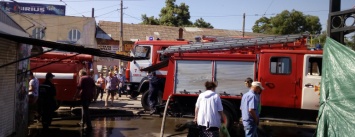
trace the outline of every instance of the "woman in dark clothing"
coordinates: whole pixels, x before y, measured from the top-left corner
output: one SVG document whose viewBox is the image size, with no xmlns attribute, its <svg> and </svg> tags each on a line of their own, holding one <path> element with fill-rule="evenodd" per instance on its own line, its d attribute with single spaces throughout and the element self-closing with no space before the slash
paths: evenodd
<svg viewBox="0 0 355 137">
<path fill-rule="evenodd" d="M 55 113 L 56 107 L 56 100 L 55 98 L 56 94 L 56 90 L 55 86 L 52 81 L 53 81 L 54 76 L 52 73 L 48 72 L 46 75 L 46 77 L 45 82 L 41 85 L 40 86 L 39 97 L 39 101 L 40 111 L 42 118 L 42 123 L 43 129 L 48 129 L 48 128 L 51 124 L 54 111 Z"/>
</svg>

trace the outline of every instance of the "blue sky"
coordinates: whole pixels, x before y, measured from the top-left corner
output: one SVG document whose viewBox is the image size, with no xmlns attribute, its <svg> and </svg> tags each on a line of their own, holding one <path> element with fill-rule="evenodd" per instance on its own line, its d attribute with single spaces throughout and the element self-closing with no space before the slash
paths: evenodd
<svg viewBox="0 0 355 137">
<path fill-rule="evenodd" d="M 246 12 L 246 31 L 251 32 L 255 21 L 265 14 L 266 17 L 274 16 L 284 10 L 291 10 L 293 9 L 298 10 L 310 15 L 319 16 L 323 30 L 325 30 L 329 9 L 329 0 L 176 0 L 177 5 L 183 2 L 190 6 L 191 21 L 195 21 L 196 19 L 201 17 L 212 24 L 215 28 L 219 29 L 242 30 L 242 14 Z M 119 9 L 120 0 L 62 0 L 67 4 L 66 9 L 66 15 L 71 16 L 84 16 L 91 17 L 91 8 L 95 8 L 95 16 L 97 16 L 96 21 L 102 20 L 119 22 L 120 18 L 118 9 Z M 141 22 L 141 14 L 146 14 L 149 16 L 158 16 L 161 8 L 165 6 L 165 0 L 124 0 L 124 7 L 128 8 L 124 10 L 124 23 L 132 23 L 136 24 Z M 56 4 L 63 5 L 65 4 L 59 0 L 17 0 L 17 2 L 36 3 Z M 342 0 L 341 9 L 347 9 L 355 7 L 355 0 Z"/>
</svg>

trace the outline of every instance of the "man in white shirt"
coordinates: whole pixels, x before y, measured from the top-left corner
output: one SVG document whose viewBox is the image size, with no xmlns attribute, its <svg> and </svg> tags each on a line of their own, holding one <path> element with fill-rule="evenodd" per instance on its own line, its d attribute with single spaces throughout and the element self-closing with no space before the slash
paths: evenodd
<svg viewBox="0 0 355 137">
<path fill-rule="evenodd" d="M 38 82 L 38 80 L 35 76 L 34 78 L 33 72 L 30 72 L 30 76 L 29 89 L 29 95 L 33 97 L 30 98 L 34 99 L 32 101 L 32 103 L 36 103 L 38 98 L 39 80 Z"/>
<path fill-rule="evenodd" d="M 39 93 L 39 82 L 37 78 L 35 76 L 34 78 L 33 72 L 30 72 L 29 79 L 30 79 L 29 84 L 29 90 L 28 94 L 29 100 L 29 120 L 31 121 L 35 119 L 39 120 L 39 110 L 37 102 Z"/>
<path fill-rule="evenodd" d="M 197 100 L 196 104 L 195 113 L 195 118 L 194 120 L 200 127 L 201 125 L 200 136 L 218 136 L 219 134 L 219 129 L 221 125 L 221 121 L 223 121 L 224 114 L 223 113 L 223 108 L 222 103 L 220 97 L 215 91 L 216 87 L 217 87 L 215 83 L 207 81 L 208 82 L 205 83 L 206 91 L 200 94 Z"/>
</svg>

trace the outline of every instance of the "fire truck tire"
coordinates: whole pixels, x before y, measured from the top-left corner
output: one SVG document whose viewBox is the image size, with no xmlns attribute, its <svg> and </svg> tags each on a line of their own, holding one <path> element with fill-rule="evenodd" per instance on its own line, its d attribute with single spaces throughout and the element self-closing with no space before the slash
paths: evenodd
<svg viewBox="0 0 355 137">
<path fill-rule="evenodd" d="M 132 98 L 137 98 L 138 97 L 140 93 L 138 92 L 133 92 L 130 94 Z"/>
<path fill-rule="evenodd" d="M 143 107 L 145 111 L 150 111 L 149 100 L 148 95 L 149 97 L 149 92 L 148 90 L 146 91 L 142 94 L 141 101 L 142 107 Z M 163 96 L 162 92 L 159 92 L 158 97 L 158 105 L 162 104 L 162 94 Z"/>
<path fill-rule="evenodd" d="M 233 118 L 233 114 L 231 110 L 227 108 L 228 109 L 223 109 L 223 113 L 224 113 L 226 119 L 225 120 L 226 124 L 225 124 L 229 132 L 230 131 L 231 131 L 233 124 L 233 120 L 234 122 Z"/>
<path fill-rule="evenodd" d="M 58 100 L 57 99 L 56 104 L 55 110 L 58 110 L 62 103 L 63 102 Z"/>
<path fill-rule="evenodd" d="M 143 107 L 145 111 L 149 111 L 150 109 L 149 103 L 148 99 L 149 91 L 147 91 L 143 93 L 141 98 L 141 102 L 142 106 Z"/>
</svg>

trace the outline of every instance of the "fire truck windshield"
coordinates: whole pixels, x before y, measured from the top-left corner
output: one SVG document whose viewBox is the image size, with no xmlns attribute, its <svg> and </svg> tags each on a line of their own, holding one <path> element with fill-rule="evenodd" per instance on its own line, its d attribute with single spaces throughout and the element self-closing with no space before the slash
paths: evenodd
<svg viewBox="0 0 355 137">
<path fill-rule="evenodd" d="M 148 57 L 149 59 L 150 53 L 150 47 L 148 46 L 136 46 L 134 52 L 134 56 L 137 57 L 146 57 L 144 58 Z"/>
</svg>

